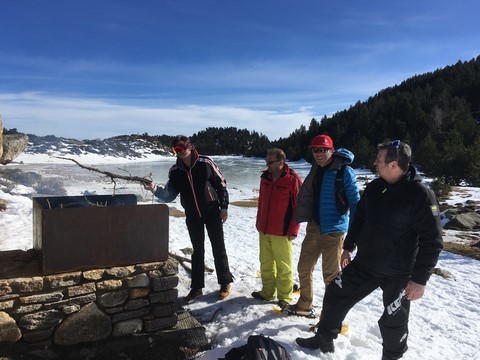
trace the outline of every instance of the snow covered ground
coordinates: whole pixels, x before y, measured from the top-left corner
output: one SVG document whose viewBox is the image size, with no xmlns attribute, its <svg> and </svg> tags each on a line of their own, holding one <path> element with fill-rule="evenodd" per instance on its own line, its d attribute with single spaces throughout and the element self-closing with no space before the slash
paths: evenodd
<svg viewBox="0 0 480 360">
<path fill-rule="evenodd" d="M 252 291 L 261 289 L 261 279 L 256 275 L 259 268 L 258 253 L 258 237 L 255 227 L 256 208 L 241 207 L 230 205 L 229 218 L 225 224 L 226 244 L 231 268 L 235 278 L 231 295 L 223 301 L 217 301 L 218 286 L 215 274 L 206 274 L 205 295 L 189 306 L 189 310 L 202 322 L 214 348 L 198 357 L 203 360 L 220 358 L 233 347 L 245 344 L 249 335 L 261 333 L 272 337 L 284 345 L 295 360 L 318 359 L 381 359 L 382 342 L 377 322 L 382 312 L 381 294 L 377 291 L 356 305 L 345 319 L 350 328 L 347 334 L 339 336 L 335 344 L 336 350 L 334 354 L 321 354 L 319 350 L 309 350 L 298 347 L 295 342 L 295 337 L 307 337 L 313 335 L 308 330 L 314 320 L 298 317 L 285 317 L 272 310 L 272 303 L 263 303 L 251 297 Z M 423 298 L 412 303 L 410 321 L 409 349 L 404 359 L 480 359 L 479 335 L 480 331 L 480 262 L 443 251 L 437 266 L 452 273 L 452 279 L 445 279 L 436 275 L 432 276 Z M 24 186 L 0 187 L 0 198 L 8 202 L 6 211 L 0 212 L 0 250 L 27 249 L 32 247 L 32 204 L 28 194 L 32 194 L 32 189 Z M 81 178 L 76 172 L 69 175 L 56 173 L 57 167 L 69 161 L 35 155 L 21 155 L 16 162 L 5 167 L 26 169 L 45 173 L 62 178 L 68 195 L 77 195 L 86 191 L 94 191 L 98 194 L 111 194 L 113 186 L 108 180 Z M 189 238 L 183 218 L 170 217 L 170 251 L 183 256 L 182 249 L 191 247 Z M 258 195 L 256 187 L 235 185 L 230 188 L 231 201 L 252 199 Z M 315 274 L 315 306 L 318 314 L 321 310 L 321 303 L 324 291 L 319 262 Z M 150 193 L 145 193 L 139 185 L 122 183 L 119 191 L 139 194 L 147 204 L 155 200 Z M 119 159 L 90 155 L 75 158 L 83 164 L 117 164 Z M 462 192 L 455 192 L 450 202 L 465 202 L 464 193 L 468 192 L 468 198 L 480 200 L 480 188 L 464 188 Z M 179 266 L 180 282 L 178 287 L 181 298 L 188 293 L 190 281 L 188 273 Z M 294 243 L 294 263 L 298 260 L 301 242 L 305 234 L 305 225 L 302 224 L 300 235 Z M 172 165 L 174 158 L 151 156 L 141 161 L 160 161 Z M 206 245 L 206 265 L 213 268 L 213 259 L 210 247 Z M 303 177 L 308 168 L 308 164 L 296 163 L 291 166 L 300 168 Z M 181 209 L 178 199 L 169 206 Z M 155 176 L 158 182 L 166 181 L 167 173 L 162 178 Z M 451 232 L 447 235 L 454 240 L 456 234 Z M 140 162 L 139 160 L 123 161 L 122 163 Z"/>
</svg>

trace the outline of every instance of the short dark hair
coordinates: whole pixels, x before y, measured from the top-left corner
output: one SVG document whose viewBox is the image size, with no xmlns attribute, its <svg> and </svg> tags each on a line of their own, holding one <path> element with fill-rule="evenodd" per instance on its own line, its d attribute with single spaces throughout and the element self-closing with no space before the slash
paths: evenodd
<svg viewBox="0 0 480 360">
<path fill-rule="evenodd" d="M 171 142 L 171 147 L 173 148 L 181 141 L 185 143 L 186 144 L 191 144 L 190 139 L 186 136 L 182 135 L 178 135 L 174 137 Z"/>
<path fill-rule="evenodd" d="M 282 149 L 276 148 L 271 148 L 273 149 L 268 149 L 267 154 L 268 155 L 272 154 L 276 156 L 277 160 L 283 160 L 285 163 L 286 157 L 285 153 Z"/>
<path fill-rule="evenodd" d="M 412 152 L 411 148 L 408 144 L 404 143 L 399 140 L 395 140 L 393 141 L 385 142 L 377 145 L 377 151 L 386 150 L 385 163 L 388 164 L 393 161 L 397 161 L 398 165 L 402 170 L 407 171 L 409 167 L 411 160 L 412 156 Z"/>
</svg>

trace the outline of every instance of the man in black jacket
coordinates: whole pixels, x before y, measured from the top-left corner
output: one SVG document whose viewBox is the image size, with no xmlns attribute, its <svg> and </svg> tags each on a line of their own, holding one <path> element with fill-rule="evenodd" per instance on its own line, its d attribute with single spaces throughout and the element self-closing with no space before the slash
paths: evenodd
<svg viewBox="0 0 480 360">
<path fill-rule="evenodd" d="M 164 188 L 153 183 L 144 186 L 151 191 L 164 202 L 172 202 L 180 193 L 181 203 L 185 210 L 186 223 L 193 247 L 192 262 L 192 272 L 191 291 L 184 299 L 184 303 L 190 303 L 203 294 L 205 265 L 204 258 L 205 226 L 211 243 L 218 283 L 220 284 L 219 299 L 225 299 L 229 294 L 233 277 L 230 271 L 224 240 L 223 223 L 227 220 L 229 199 L 225 180 L 214 161 L 208 157 L 198 154 L 193 145 L 187 137 L 180 135 L 171 140 L 172 149 L 177 156 L 176 164 L 170 168 L 167 182 Z"/>
<path fill-rule="evenodd" d="M 351 308 L 357 303 L 379 287 L 383 290 L 384 311 L 378 322 L 383 340 L 383 360 L 400 359 L 407 349 L 408 321 L 410 302 L 419 299 L 423 296 L 425 286 L 436 264 L 443 245 L 438 202 L 432 191 L 420 183 L 421 179 L 411 164 L 411 150 L 409 145 L 396 140 L 378 145 L 378 153 L 374 165 L 379 176 L 367 186 L 357 206 L 355 216 L 344 243 L 341 264 L 343 270 L 327 287 L 324 298 L 322 311 L 316 335 L 310 338 L 297 338 L 296 342 L 301 346 L 314 349 L 320 348 L 322 352 L 334 352 L 334 341 L 341 329 L 342 322 Z M 357 248 L 356 257 L 351 261 L 351 254 Z"/>
</svg>

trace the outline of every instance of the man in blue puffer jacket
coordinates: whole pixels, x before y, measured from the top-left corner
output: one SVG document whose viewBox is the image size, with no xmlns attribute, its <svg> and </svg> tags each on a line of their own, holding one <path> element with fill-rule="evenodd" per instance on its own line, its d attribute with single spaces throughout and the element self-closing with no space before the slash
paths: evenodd
<svg viewBox="0 0 480 360">
<path fill-rule="evenodd" d="M 356 183 L 356 177 L 354 171 L 348 164 L 352 163 L 354 156 L 352 152 L 342 148 L 335 150 L 332 139 L 326 135 L 317 135 L 311 141 L 310 147 L 315 161 L 300 190 L 296 215 L 296 219 L 298 223 L 307 221 L 306 235 L 302 244 L 301 252 L 297 268 L 300 282 L 300 297 L 295 305 L 290 305 L 283 310 L 289 314 L 311 317 L 315 316 L 312 308 L 313 300 L 313 271 L 319 257 L 322 256 L 322 268 L 325 287 L 337 276 L 340 268 L 340 259 L 344 239 L 349 226 L 349 219 L 353 217 L 357 203 L 360 197 Z M 335 185 L 337 172 L 345 165 L 343 176 L 345 193 L 350 211 L 342 214 L 337 208 L 335 193 Z"/>
<path fill-rule="evenodd" d="M 424 294 L 426 284 L 431 275 L 443 248 L 442 229 L 439 210 L 439 204 L 432 190 L 423 185 L 415 168 L 411 165 L 412 151 L 408 144 L 396 140 L 377 145 L 378 152 L 374 165 L 379 177 L 368 184 L 358 204 L 356 213 L 345 241 L 341 261 L 342 270 L 334 281 L 330 283 L 325 292 L 322 311 L 316 335 L 309 338 L 296 338 L 297 345 L 312 349 L 320 349 L 323 353 L 334 352 L 334 341 L 341 330 L 342 323 L 348 313 L 356 304 L 379 288 L 382 290 L 382 301 L 384 308 L 378 324 L 383 343 L 382 360 L 399 360 L 407 350 L 408 326 L 411 301 L 419 300 Z M 353 250 L 357 250 L 355 258 L 351 260 Z"/>
</svg>

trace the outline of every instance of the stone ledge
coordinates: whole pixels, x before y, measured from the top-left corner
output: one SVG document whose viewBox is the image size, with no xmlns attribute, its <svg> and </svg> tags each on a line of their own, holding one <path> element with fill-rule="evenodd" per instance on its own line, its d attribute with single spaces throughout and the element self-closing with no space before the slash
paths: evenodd
<svg viewBox="0 0 480 360">
<path fill-rule="evenodd" d="M 33 348 L 16 344 L 8 346 L 0 345 L 0 355 L 2 360 L 29 360 L 33 359 L 54 360 L 64 359 L 75 360 L 95 359 L 110 360 L 122 359 L 127 360 L 183 360 L 194 359 L 197 353 L 211 348 L 205 333 L 205 328 L 186 310 L 178 314 L 177 324 L 171 329 L 148 334 L 138 334 L 125 336 L 111 340 L 71 346 L 52 346 L 47 349 L 43 346 Z"/>
<path fill-rule="evenodd" d="M 0 252 L 0 318 L 0 358 L 5 349 L 10 349 L 6 353 L 20 349 L 25 353 L 38 348 L 48 349 L 76 346 L 83 346 L 88 349 L 93 344 L 104 343 L 106 348 L 124 338 L 139 340 L 144 336 L 149 339 L 158 337 L 160 331 L 173 330 L 179 320 L 177 303 L 178 297 L 178 262 L 171 258 L 164 261 L 137 264 L 48 275 L 42 275 L 32 251 L 17 251 Z M 170 341 L 173 345 L 180 340 L 191 345 L 192 341 L 176 334 Z M 189 332 L 195 334 L 199 333 L 198 337 L 205 336 L 203 327 Z"/>
</svg>

